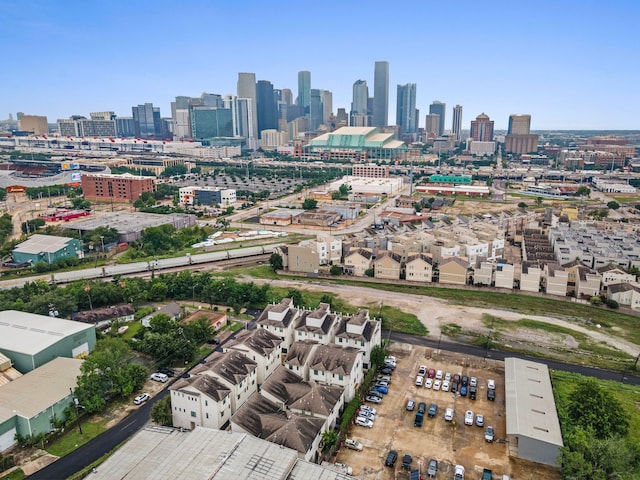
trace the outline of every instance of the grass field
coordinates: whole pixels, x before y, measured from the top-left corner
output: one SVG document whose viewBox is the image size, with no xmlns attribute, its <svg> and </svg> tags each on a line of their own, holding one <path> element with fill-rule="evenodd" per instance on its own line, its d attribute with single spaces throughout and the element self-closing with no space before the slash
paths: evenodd
<svg viewBox="0 0 640 480">
<path fill-rule="evenodd" d="M 80 446 L 86 443 L 106 430 L 105 426 L 108 420 L 103 418 L 97 422 L 81 421 L 82 435 L 79 431 L 76 424 L 69 424 L 64 435 L 46 446 L 46 451 L 51 454 L 61 457 L 75 450 Z"/>
</svg>

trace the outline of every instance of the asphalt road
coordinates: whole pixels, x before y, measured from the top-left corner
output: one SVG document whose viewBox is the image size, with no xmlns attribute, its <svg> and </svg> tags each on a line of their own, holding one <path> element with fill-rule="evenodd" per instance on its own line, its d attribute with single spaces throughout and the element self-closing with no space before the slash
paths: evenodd
<svg viewBox="0 0 640 480">
<path fill-rule="evenodd" d="M 115 426 L 66 456 L 62 458 L 27 478 L 35 480 L 61 480 L 65 479 L 89 465 L 130 437 L 149 422 L 151 408 L 153 404 L 168 394 L 169 390 L 165 389 Z M 486 350 L 477 346 L 433 339 L 395 332 L 383 331 L 382 338 L 397 342 L 423 346 L 478 357 L 484 357 L 496 360 L 502 360 L 506 357 L 515 357 L 547 364 L 549 368 L 576 373 L 601 379 L 620 381 L 634 385 L 640 385 L 640 376 L 628 374 L 622 376 L 620 372 L 616 372 L 550 360 L 546 360 L 530 356 L 490 349 Z M 247 323 L 246 329 L 255 329 L 255 320 Z"/>
</svg>

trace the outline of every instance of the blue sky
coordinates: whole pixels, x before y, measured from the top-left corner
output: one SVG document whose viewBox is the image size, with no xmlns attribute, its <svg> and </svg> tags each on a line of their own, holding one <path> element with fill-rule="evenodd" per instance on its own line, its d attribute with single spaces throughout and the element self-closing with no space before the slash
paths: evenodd
<svg viewBox="0 0 640 480">
<path fill-rule="evenodd" d="M 199 96 L 203 91 L 221 94 L 236 93 L 237 72 L 255 72 L 258 80 L 270 80 L 276 88 L 291 88 L 296 96 L 298 70 L 311 70 L 312 88 L 332 90 L 334 112 L 340 107 L 350 108 L 353 81 L 366 79 L 372 96 L 374 61 L 390 61 L 389 123 L 395 123 L 395 100 L 397 84 L 416 83 L 421 127 L 430 102 L 437 99 L 447 104 L 446 128 L 450 128 L 452 106 L 463 105 L 463 128 L 469 128 L 469 122 L 483 111 L 496 121 L 496 128 L 506 128 L 510 113 L 531 113 L 533 129 L 640 129 L 640 48 L 637 33 L 640 5 L 638 0 L 566 0 L 406 1 L 400 2 L 329 0 L 323 2 L 226 0 L 193 1 L 139 0 L 82 1 L 68 0 L 0 0 L 0 44 L 3 48 L 0 75 L 0 119 L 18 111 L 48 116 L 50 122 L 76 114 L 88 116 L 91 111 L 113 110 L 120 116 L 131 116 L 131 106 L 152 101 L 166 118 L 170 115 L 170 103 L 176 95 Z"/>
</svg>

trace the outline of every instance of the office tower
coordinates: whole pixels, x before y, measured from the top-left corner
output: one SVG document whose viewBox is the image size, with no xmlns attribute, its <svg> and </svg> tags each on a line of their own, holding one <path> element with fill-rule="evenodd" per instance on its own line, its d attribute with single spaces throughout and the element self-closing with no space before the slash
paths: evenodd
<svg viewBox="0 0 640 480">
<path fill-rule="evenodd" d="M 445 118 L 446 108 L 446 104 L 436 100 L 429 107 L 429 114 L 436 114 L 440 116 L 439 121 L 439 126 L 437 134 L 439 136 L 444 133 Z"/>
<path fill-rule="evenodd" d="M 223 98 L 224 108 L 231 111 L 233 136 L 238 136 L 246 138 L 255 138 L 255 135 L 252 129 L 252 125 L 250 120 L 252 116 L 252 110 L 253 106 L 250 99 L 242 98 L 229 94 Z"/>
<path fill-rule="evenodd" d="M 327 90 L 320 90 L 321 99 L 323 110 L 323 123 L 327 123 L 333 115 L 332 104 L 332 92 Z"/>
<path fill-rule="evenodd" d="M 146 103 L 132 108 L 132 113 L 134 125 L 135 136 L 146 139 L 160 139 L 164 138 L 162 125 L 162 121 L 159 107 L 154 107 L 152 103 Z"/>
<path fill-rule="evenodd" d="M 19 130 L 24 131 L 30 132 L 35 135 L 44 135 L 48 134 L 48 125 L 47 116 L 26 115 L 22 114 L 19 117 Z"/>
<path fill-rule="evenodd" d="M 490 120 L 486 114 L 482 113 L 483 114 L 478 115 L 474 121 L 471 121 L 471 130 L 470 134 L 472 140 L 476 141 L 489 142 L 493 140 L 494 121 Z"/>
<path fill-rule="evenodd" d="M 133 117 L 116 117 L 115 122 L 116 120 L 116 135 L 119 137 L 135 137 L 135 127 Z"/>
<path fill-rule="evenodd" d="M 452 132 L 454 135 L 455 141 L 458 142 L 461 140 L 462 122 L 462 115 L 463 107 L 460 105 L 456 105 L 453 109 Z"/>
<path fill-rule="evenodd" d="M 413 134 L 417 132 L 418 123 L 416 107 L 416 83 L 409 83 L 407 84 L 397 86 L 396 119 L 396 125 L 400 127 L 402 134 Z"/>
<path fill-rule="evenodd" d="M 248 128 L 242 130 L 248 132 L 249 136 L 241 135 L 244 137 L 249 139 L 248 147 L 252 149 L 257 147 L 258 130 L 257 113 L 257 103 L 256 80 L 254 73 L 238 73 L 237 93 L 238 99 L 246 99 L 249 101 L 244 103 L 243 108 L 249 116 L 248 119 L 249 124 Z"/>
<path fill-rule="evenodd" d="M 256 93 L 257 97 L 258 133 L 258 138 L 262 138 L 261 133 L 263 130 L 272 129 L 277 129 L 277 112 L 273 86 L 270 81 L 263 80 L 257 81 Z"/>
<path fill-rule="evenodd" d="M 529 134 L 530 132 L 531 115 L 524 115 L 512 114 L 509 118 L 508 134 Z"/>
<path fill-rule="evenodd" d="M 505 152 L 509 153 L 522 154 L 536 152 L 538 144 L 538 135 L 530 133 L 531 115 L 514 115 L 509 116 L 508 134 L 505 137 Z"/>
<path fill-rule="evenodd" d="M 375 61 L 374 80 L 373 115 L 373 125 L 377 127 L 385 127 L 388 123 L 388 111 L 389 89 L 389 62 L 385 61 Z"/>
<path fill-rule="evenodd" d="M 345 109 L 343 108 L 338 108 L 336 115 L 336 119 L 338 123 L 344 125 L 344 126 L 348 125 L 348 116 Z"/>
<path fill-rule="evenodd" d="M 301 107 L 302 107 L 304 114 L 308 114 L 310 112 L 311 94 L 311 71 L 299 71 L 298 74 L 298 95 L 296 104 Z"/>
<path fill-rule="evenodd" d="M 429 114 L 425 116 L 425 126 L 424 130 L 427 137 L 437 137 L 440 123 L 440 116 L 437 114 Z"/>
<path fill-rule="evenodd" d="M 324 109 L 322 102 L 321 90 L 317 89 L 311 89 L 310 105 L 309 110 L 309 129 L 314 132 L 324 121 L 323 117 Z"/>
<path fill-rule="evenodd" d="M 203 106 L 190 106 L 190 112 L 191 130 L 193 138 L 200 139 L 205 139 L 217 137 L 229 137 L 233 136 L 233 122 L 231 109 L 217 107 Z"/>
<path fill-rule="evenodd" d="M 369 105 L 369 95 L 367 83 L 365 80 L 357 80 L 353 85 L 353 91 L 349 124 L 352 126 L 369 126 L 371 123 Z"/>
<path fill-rule="evenodd" d="M 191 138 L 190 128 L 189 107 L 191 98 L 186 96 L 175 96 L 175 102 L 171 103 L 172 112 L 172 116 L 174 124 L 174 134 L 177 139 Z"/>
<path fill-rule="evenodd" d="M 281 90 L 281 100 L 284 104 L 288 105 L 292 105 L 293 103 L 293 95 L 291 89 L 287 88 Z"/>
<path fill-rule="evenodd" d="M 203 106 L 221 108 L 223 107 L 223 100 L 220 94 L 201 93 L 201 103 Z"/>
</svg>

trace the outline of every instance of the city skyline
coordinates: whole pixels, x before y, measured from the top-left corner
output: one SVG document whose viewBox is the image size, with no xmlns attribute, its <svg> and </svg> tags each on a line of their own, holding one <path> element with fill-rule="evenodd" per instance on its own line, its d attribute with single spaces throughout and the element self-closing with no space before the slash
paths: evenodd
<svg viewBox="0 0 640 480">
<path fill-rule="evenodd" d="M 495 129 L 506 130 L 510 114 L 531 114 L 531 130 L 560 129 L 638 129 L 639 96 L 633 91 L 640 78 L 633 32 L 640 5 L 616 0 L 604 10 L 599 2 L 565 2 L 561 5 L 544 0 L 528 8 L 499 0 L 490 6 L 463 1 L 454 8 L 412 2 L 396 13 L 377 0 L 365 10 L 329 0 L 320 12 L 309 8 L 302 12 L 298 4 L 288 1 L 265 4 L 252 0 L 216 5 L 201 1 L 189 2 L 178 9 L 169 1 L 90 4 L 67 0 L 64 7 L 39 0 L 24 2 L 0 0 L 3 18 L 0 40 L 9 47 L 4 53 L 5 72 L 0 92 L 0 119 L 19 111 L 33 115 L 47 115 L 49 123 L 77 114 L 87 116 L 92 112 L 113 111 L 119 116 L 131 116 L 131 107 L 151 103 L 160 109 L 163 117 L 171 117 L 170 103 L 179 95 L 198 96 L 202 93 L 235 94 L 239 72 L 252 72 L 257 80 L 269 80 L 275 89 L 289 88 L 298 97 L 298 71 L 311 71 L 311 88 L 333 92 L 333 113 L 339 108 L 351 109 L 353 83 L 360 79 L 366 81 L 373 96 L 375 62 L 389 62 L 389 113 L 396 111 L 397 85 L 417 84 L 416 108 L 424 112 L 435 99 L 447 104 L 445 130 L 451 129 L 452 105 L 464 106 L 462 128 L 469 129 L 470 121 L 483 111 L 496 122 Z M 430 38 L 441 39 L 428 50 L 406 48 L 406 41 L 393 41 L 409 32 L 420 32 L 427 23 Z M 351 38 L 347 33 L 356 17 L 361 25 L 381 25 L 365 37 Z M 308 27 L 325 23 L 327 30 L 321 42 L 311 35 Z M 284 28 L 268 28 L 276 22 Z M 483 49 L 474 49 L 482 41 Z"/>
</svg>

